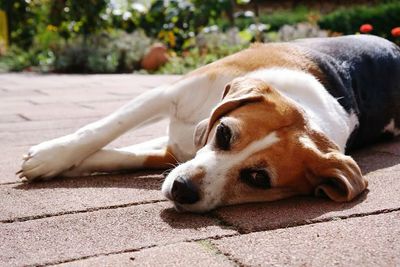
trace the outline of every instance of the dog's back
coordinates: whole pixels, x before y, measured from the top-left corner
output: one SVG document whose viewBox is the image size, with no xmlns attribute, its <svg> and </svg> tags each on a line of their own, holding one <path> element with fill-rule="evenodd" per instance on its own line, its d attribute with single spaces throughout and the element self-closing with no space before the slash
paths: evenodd
<svg viewBox="0 0 400 267">
<path fill-rule="evenodd" d="M 393 134 L 394 125 L 400 125 L 400 48 L 394 44 L 382 38 L 365 35 L 349 36 L 331 38 L 321 38 L 298 40 L 293 43 L 306 50 L 310 58 L 318 64 L 325 77 L 325 81 L 322 81 L 327 89 L 349 113 L 354 112 L 358 117 L 359 125 L 349 140 L 347 145 L 348 149 L 359 147 L 378 140 L 382 137 Z"/>
</svg>

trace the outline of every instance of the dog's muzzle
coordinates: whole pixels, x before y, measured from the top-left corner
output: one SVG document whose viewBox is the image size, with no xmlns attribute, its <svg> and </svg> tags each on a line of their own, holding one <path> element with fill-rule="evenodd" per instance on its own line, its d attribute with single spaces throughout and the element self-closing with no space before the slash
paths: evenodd
<svg viewBox="0 0 400 267">
<path fill-rule="evenodd" d="M 199 192 L 195 185 L 189 180 L 182 176 L 178 176 L 174 181 L 171 188 L 170 195 L 171 200 L 177 203 L 182 204 L 193 204 L 200 200 Z"/>
</svg>

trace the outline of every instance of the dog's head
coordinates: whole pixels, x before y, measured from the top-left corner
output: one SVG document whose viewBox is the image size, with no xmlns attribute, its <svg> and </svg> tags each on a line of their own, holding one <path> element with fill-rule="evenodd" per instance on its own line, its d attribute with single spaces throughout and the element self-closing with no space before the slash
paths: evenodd
<svg viewBox="0 0 400 267">
<path fill-rule="evenodd" d="M 167 177 L 162 188 L 164 195 L 174 203 L 177 209 L 198 212 L 204 212 L 219 206 L 250 202 L 270 201 L 290 197 L 288 196 L 309 194 L 324 195 L 338 202 L 351 200 L 366 188 L 367 184 L 354 160 L 340 152 L 336 144 L 329 140 L 325 135 L 310 128 L 302 110 L 290 100 L 261 80 L 250 78 L 237 78 L 226 86 L 222 101 L 212 112 L 211 116 L 197 125 L 194 136 L 194 141 L 199 150 L 193 159 L 175 168 Z"/>
</svg>

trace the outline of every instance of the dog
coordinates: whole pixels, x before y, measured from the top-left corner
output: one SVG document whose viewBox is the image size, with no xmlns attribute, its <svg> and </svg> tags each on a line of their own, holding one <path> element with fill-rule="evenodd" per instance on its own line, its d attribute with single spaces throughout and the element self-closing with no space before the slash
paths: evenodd
<svg viewBox="0 0 400 267">
<path fill-rule="evenodd" d="M 344 152 L 378 141 L 383 137 L 400 135 L 400 50 L 398 46 L 380 37 L 359 35 L 340 37 L 305 39 L 284 43 L 254 44 L 247 49 L 195 70 L 172 84 L 158 87 L 142 94 L 109 116 L 81 128 L 74 133 L 33 146 L 23 158 L 22 168 L 17 174 L 26 180 L 47 179 L 57 176 L 72 176 L 140 169 L 166 169 L 173 164 L 177 165 L 166 177 L 162 187 L 162 194 L 180 211 L 205 212 L 220 206 L 251 202 L 272 201 L 298 195 L 324 196 L 338 202 L 351 201 L 367 188 L 367 181 L 363 176 L 357 163 Z M 170 119 L 167 136 L 129 147 L 117 149 L 103 149 L 107 144 L 127 131 L 159 120 L 166 117 Z"/>
</svg>

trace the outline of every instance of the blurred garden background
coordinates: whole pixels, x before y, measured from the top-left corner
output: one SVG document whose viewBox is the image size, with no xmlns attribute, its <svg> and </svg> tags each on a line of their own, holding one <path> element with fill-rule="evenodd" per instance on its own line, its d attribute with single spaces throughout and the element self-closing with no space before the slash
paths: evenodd
<svg viewBox="0 0 400 267">
<path fill-rule="evenodd" d="M 348 34 L 372 34 L 381 36 L 399 44 L 400 40 L 400 0 L 386 0 L 376 1 L 355 0 L 351 1 L 343 0 L 322 1 L 312 0 L 282 0 L 278 1 L 266 0 L 0 0 L 0 72 L 19 71 L 70 73 L 128 73 L 132 72 L 181 74 L 247 47 L 253 42 L 271 42 L 286 41 L 299 38 L 334 36 Z"/>
</svg>

